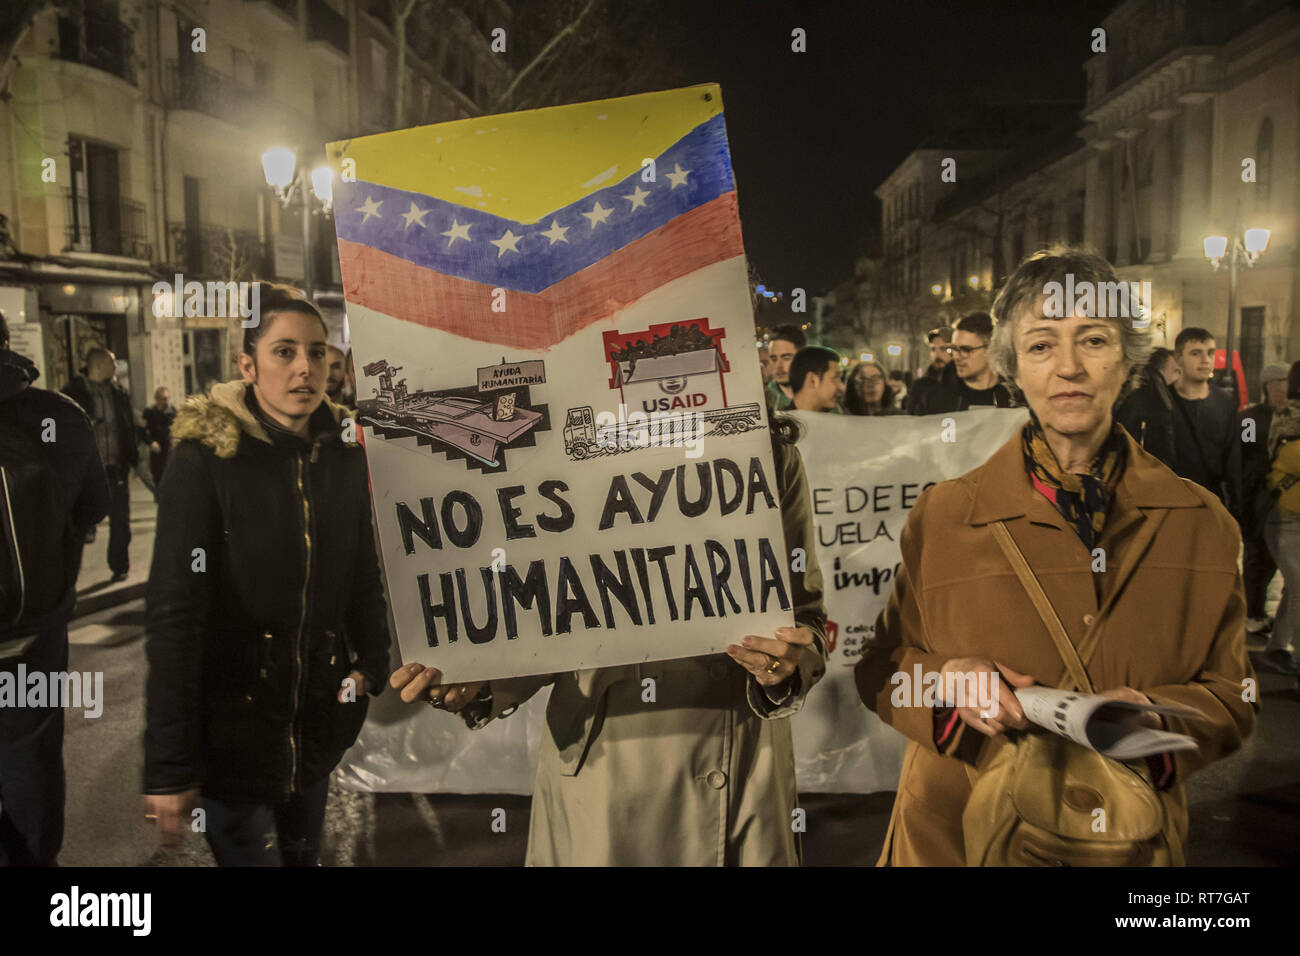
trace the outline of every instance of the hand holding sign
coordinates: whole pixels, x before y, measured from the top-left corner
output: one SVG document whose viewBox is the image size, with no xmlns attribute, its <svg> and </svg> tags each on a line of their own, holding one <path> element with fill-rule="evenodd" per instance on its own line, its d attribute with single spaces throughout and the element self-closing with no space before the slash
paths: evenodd
<svg viewBox="0 0 1300 956">
<path fill-rule="evenodd" d="M 443 677 L 438 669 L 424 666 L 416 661 L 397 669 L 390 677 L 390 686 L 399 690 L 402 700 L 409 703 L 424 700 L 439 708 L 454 714 L 459 712 L 470 702 L 476 698 L 484 686 L 484 682 L 450 685 L 438 683 Z"/>
<path fill-rule="evenodd" d="M 765 687 L 774 687 L 786 681 L 794 674 L 807 651 L 813 642 L 813 632 L 807 628 L 778 628 L 773 638 L 766 638 L 754 635 L 746 635 L 742 640 L 743 647 L 734 644 L 727 647 L 725 652 L 753 675 L 759 684 Z"/>
</svg>

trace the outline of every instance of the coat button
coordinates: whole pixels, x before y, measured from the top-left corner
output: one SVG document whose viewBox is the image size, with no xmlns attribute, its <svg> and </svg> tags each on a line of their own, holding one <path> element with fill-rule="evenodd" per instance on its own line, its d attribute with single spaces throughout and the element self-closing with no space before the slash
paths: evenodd
<svg viewBox="0 0 1300 956">
<path fill-rule="evenodd" d="M 726 785 L 727 779 L 725 772 L 716 769 L 709 772 L 706 776 L 706 781 L 710 787 L 716 790 L 721 789 Z"/>
<path fill-rule="evenodd" d="M 1087 626 L 1092 626 L 1095 622 L 1095 616 L 1091 614 L 1086 614 L 1083 618 L 1083 623 Z"/>
<path fill-rule="evenodd" d="M 267 640 L 272 640 L 273 636 L 272 632 L 268 631 L 263 633 L 263 638 Z"/>
</svg>

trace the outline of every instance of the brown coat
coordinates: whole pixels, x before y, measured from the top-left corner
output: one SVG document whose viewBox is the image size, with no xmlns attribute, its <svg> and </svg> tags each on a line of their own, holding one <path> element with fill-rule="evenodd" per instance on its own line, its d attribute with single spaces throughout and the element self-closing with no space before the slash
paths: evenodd
<svg viewBox="0 0 1300 956">
<path fill-rule="evenodd" d="M 1094 630 L 1098 641 L 1085 662 L 1097 692 L 1130 685 L 1156 702 L 1189 705 L 1205 715 L 1204 722 L 1167 718 L 1168 729 L 1196 737 L 1200 750 L 1175 754 L 1175 775 L 1165 805 L 1186 835 L 1186 803 L 1182 785 L 1191 772 L 1236 750 L 1254 726 L 1254 705 L 1243 700 L 1243 681 L 1253 677 L 1245 647 L 1243 587 L 1237 565 L 1240 540 L 1236 524 L 1212 492 L 1179 477 L 1129 439 L 1128 464 L 1117 487 L 1098 546 L 1104 550 L 1105 572 L 1093 572 L 1094 557 L 1054 506 L 1033 487 L 1026 473 L 1019 433 L 978 469 L 933 487 L 917 503 L 901 536 L 903 569 L 854 675 L 865 705 L 912 740 L 906 754 L 881 865 L 963 865 L 962 813 L 971 790 L 971 768 L 1005 738 L 986 738 L 961 723 L 941 755 L 935 744 L 932 708 L 891 706 L 891 674 L 939 671 L 949 658 L 985 656 L 1054 687 L 1067 686 L 1069 679 L 1050 636 L 990 531 L 989 523 L 1004 520 L 1077 647 Z M 1132 543 L 1145 522 L 1161 522 L 1144 555 L 1133 555 Z"/>
</svg>

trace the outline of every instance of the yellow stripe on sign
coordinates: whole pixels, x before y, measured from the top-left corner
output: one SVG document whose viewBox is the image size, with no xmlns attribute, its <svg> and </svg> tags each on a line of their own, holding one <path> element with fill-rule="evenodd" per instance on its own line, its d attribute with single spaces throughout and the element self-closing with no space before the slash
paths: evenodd
<svg viewBox="0 0 1300 956">
<path fill-rule="evenodd" d="M 723 111 L 719 85 L 705 84 L 686 88 L 449 122 L 331 143 L 326 152 L 337 176 L 344 158 L 354 159 L 356 179 L 428 195 L 442 200 L 525 222 L 536 222 L 549 213 L 624 178 L 641 168 L 643 158 L 654 158 L 692 130 Z"/>
</svg>

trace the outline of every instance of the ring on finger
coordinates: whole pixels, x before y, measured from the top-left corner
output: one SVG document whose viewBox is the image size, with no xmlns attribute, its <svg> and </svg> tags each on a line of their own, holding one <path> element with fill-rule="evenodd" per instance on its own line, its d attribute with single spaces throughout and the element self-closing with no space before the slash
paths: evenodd
<svg viewBox="0 0 1300 956">
<path fill-rule="evenodd" d="M 765 671 L 769 674 L 776 674 L 781 662 L 779 658 L 773 656 L 771 662 L 767 667 Z"/>
</svg>

